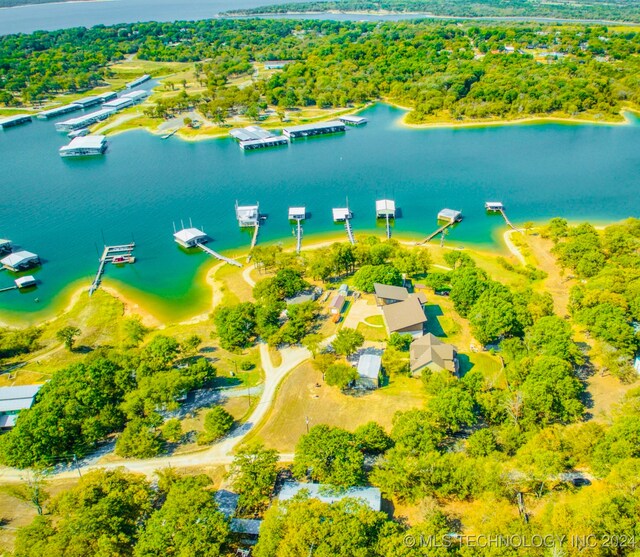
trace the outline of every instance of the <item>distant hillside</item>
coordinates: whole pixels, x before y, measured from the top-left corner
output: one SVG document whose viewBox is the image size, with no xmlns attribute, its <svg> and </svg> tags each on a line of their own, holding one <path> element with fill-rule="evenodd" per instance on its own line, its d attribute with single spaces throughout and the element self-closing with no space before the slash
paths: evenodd
<svg viewBox="0 0 640 557">
<path fill-rule="evenodd" d="M 39 4 L 59 2 L 68 1 L 72 0 L 0 0 L 0 8 L 7 7 L 11 7 L 23 5 Z M 73 0 L 76 1 L 90 1 L 88 0 Z"/>
<path fill-rule="evenodd" d="M 632 22 L 640 22 L 640 3 L 636 0 L 612 0 L 606 2 L 602 0 L 558 0 L 552 3 L 539 0 L 328 0 L 260 6 L 254 8 L 229 11 L 228 15 L 258 15 L 292 13 L 315 13 L 338 12 L 355 13 L 370 12 L 413 13 L 426 13 L 439 16 L 470 17 L 512 17 L 521 18 L 525 17 L 591 20 L 606 20 Z"/>
</svg>

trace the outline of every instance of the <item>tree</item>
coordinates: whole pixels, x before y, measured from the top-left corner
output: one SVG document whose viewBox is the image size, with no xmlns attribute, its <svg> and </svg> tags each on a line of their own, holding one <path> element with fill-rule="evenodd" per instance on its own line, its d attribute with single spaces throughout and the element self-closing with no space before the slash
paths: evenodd
<svg viewBox="0 0 640 557">
<path fill-rule="evenodd" d="M 511 293 L 507 288 L 493 281 L 483 292 L 469 311 L 468 316 L 474 337 L 483 345 L 491 343 L 508 336 L 513 336 L 519 332 L 520 328 Z"/>
<path fill-rule="evenodd" d="M 345 430 L 321 424 L 311 428 L 308 434 L 302 436 L 296 446 L 293 468 L 294 476 L 300 479 L 307 477 L 317 482 L 330 484 L 339 487 L 348 487 L 361 484 L 364 480 L 363 467 L 363 455 L 358 449 L 353 435 Z"/>
<path fill-rule="evenodd" d="M 466 449 L 469 454 L 474 457 L 483 457 L 488 455 L 497 450 L 497 445 L 495 437 L 491 430 L 485 428 L 475 431 L 467 440 L 467 445 Z"/>
<path fill-rule="evenodd" d="M 177 356 L 180 348 L 179 344 L 175 338 L 164 335 L 156 335 L 143 349 L 141 355 L 141 360 L 150 371 L 154 372 L 167 369 Z"/>
<path fill-rule="evenodd" d="M 320 346 L 323 340 L 322 335 L 318 334 L 310 334 L 305 337 L 302 341 L 303 346 L 308 349 L 311 353 L 314 359 L 318 356 L 320 350 Z"/>
<path fill-rule="evenodd" d="M 256 323 L 255 318 L 255 308 L 253 304 L 247 302 L 231 307 L 220 307 L 214 313 L 214 321 L 220 342 L 222 347 L 227 350 L 235 350 L 248 347 L 255 334 Z"/>
<path fill-rule="evenodd" d="M 388 342 L 388 346 L 404 352 L 408 352 L 413 339 L 412 335 L 408 334 L 402 334 L 395 332 L 391 334 Z"/>
<path fill-rule="evenodd" d="M 393 446 L 393 441 L 381 426 L 375 422 L 369 422 L 355 429 L 354 435 L 356 444 L 360 450 L 367 454 L 375 455 L 383 453 Z"/>
<path fill-rule="evenodd" d="M 358 378 L 358 373 L 356 369 L 347 363 L 337 362 L 328 367 L 325 374 L 325 380 L 328 385 L 338 387 L 342 390 L 344 390 Z"/>
<path fill-rule="evenodd" d="M 568 322 L 554 315 L 550 316 L 542 317 L 526 331 L 525 342 L 529 349 L 540 355 L 551 356 L 557 357 L 574 364 L 581 363 L 584 359 L 577 346 L 572 339 L 571 325 Z"/>
<path fill-rule="evenodd" d="M 56 337 L 59 341 L 64 343 L 65 347 L 70 351 L 72 351 L 75 340 L 81 333 L 80 329 L 76 327 L 72 326 L 66 326 L 56 332 Z"/>
<path fill-rule="evenodd" d="M 476 420 L 475 409 L 475 403 L 471 394 L 460 386 L 456 384 L 452 384 L 440 390 L 437 395 L 429 400 L 427 406 L 428 410 L 435 421 L 441 428 L 446 429 L 453 433 L 460 431 L 463 428 L 474 424 Z"/>
<path fill-rule="evenodd" d="M 409 373 L 410 369 L 410 362 L 408 354 L 400 351 L 394 347 L 389 347 L 384 352 L 382 358 L 382 365 L 386 374 L 390 376 Z"/>
<path fill-rule="evenodd" d="M 171 418 L 164 423 L 161 429 L 162 435 L 168 442 L 174 443 L 179 443 L 183 436 L 183 432 L 182 425 L 179 419 L 175 418 Z"/>
<path fill-rule="evenodd" d="M 228 554 L 227 549 L 230 533 L 229 526 L 226 518 L 219 510 L 212 493 L 208 488 L 212 481 L 205 475 L 182 477 L 173 482 L 169 490 L 165 501 L 161 508 L 153 513 L 144 526 L 134 552 L 135 557 L 163 557 L 167 555 L 198 555 L 204 557 L 221 557 Z"/>
<path fill-rule="evenodd" d="M 229 475 L 234 490 L 239 496 L 237 514 L 241 516 L 253 516 L 260 515 L 267 507 L 277 476 L 277 464 L 279 460 L 278 452 L 273 449 L 268 449 L 258 442 L 243 447 L 238 451 L 231 465 Z"/>
<path fill-rule="evenodd" d="M 198 435 L 198 444 L 206 444 L 211 443 L 221 438 L 228 433 L 233 425 L 234 421 L 233 417 L 225 410 L 221 406 L 216 406 L 206 413 L 204 423 L 204 431 Z"/>
<path fill-rule="evenodd" d="M 162 451 L 163 443 L 160 432 L 157 428 L 161 419 L 159 415 L 156 414 L 148 418 L 136 418 L 127 423 L 127 425 L 116 441 L 115 451 L 118 456 L 136 458 L 150 458 L 158 455 Z"/>
<path fill-rule="evenodd" d="M 50 495 L 46 489 L 48 485 L 44 473 L 37 469 L 32 471 L 27 472 L 26 476 L 21 478 L 22 483 L 6 485 L 3 490 L 11 496 L 33 506 L 39 515 L 43 515 L 43 505 L 49 500 Z"/>
<path fill-rule="evenodd" d="M 348 357 L 355 353 L 364 343 L 364 336 L 357 330 L 349 328 L 343 328 L 337 333 L 336 337 L 332 343 L 332 345 L 336 353 Z"/>
<path fill-rule="evenodd" d="M 302 277 L 302 273 L 296 270 L 289 268 L 285 268 L 277 271 L 273 277 L 261 280 L 254 288 L 253 293 L 256 299 L 263 302 L 270 301 L 281 301 L 287 298 L 293 297 L 310 286 Z"/>
<path fill-rule="evenodd" d="M 182 348 L 185 352 L 190 353 L 196 353 L 199 347 L 202 343 L 202 338 L 195 334 L 188 336 L 182 343 Z"/>
<path fill-rule="evenodd" d="M 488 286 L 489 282 L 485 272 L 474 267 L 468 266 L 462 266 L 455 271 L 451 276 L 451 286 L 450 297 L 456 310 L 461 316 L 466 317 L 481 295 Z"/>
<path fill-rule="evenodd" d="M 60 555 L 72 557 L 87 555 L 105 557 L 131 555 L 139 534 L 139 525 L 151 510 L 152 493 L 148 482 L 141 476 L 117 469 L 92 471 L 84 474 L 76 486 L 58 496 L 51 505 L 52 516 L 40 516 L 30 525 L 20 530 L 16 540 L 15 555 L 21 557 Z"/>
<path fill-rule="evenodd" d="M 124 343 L 126 347 L 136 348 L 144 339 L 144 338 L 149 331 L 149 329 L 143 325 L 140 316 L 135 315 L 125 319 L 122 326 L 125 339 Z"/>
<path fill-rule="evenodd" d="M 369 293 L 374 291 L 374 283 L 400 286 L 402 283 L 402 277 L 400 271 L 391 265 L 384 264 L 382 265 L 363 265 L 354 275 L 353 280 L 353 284 L 356 289 Z"/>
<path fill-rule="evenodd" d="M 443 433 L 434 424 L 429 413 L 423 410 L 416 409 L 403 412 L 396 412 L 393 418 L 391 436 L 396 445 L 415 454 L 433 451 L 438 448 L 444 437 Z"/>
</svg>

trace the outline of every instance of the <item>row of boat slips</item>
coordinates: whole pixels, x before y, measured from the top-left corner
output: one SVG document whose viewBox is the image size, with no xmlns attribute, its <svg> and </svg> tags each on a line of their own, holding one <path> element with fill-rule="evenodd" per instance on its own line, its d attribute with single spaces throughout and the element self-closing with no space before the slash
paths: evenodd
<svg viewBox="0 0 640 557">
<path fill-rule="evenodd" d="M 69 144 L 60 148 L 59 152 L 61 157 L 93 156 L 104 154 L 107 148 L 107 138 L 103 135 L 87 135 L 74 138 Z"/>
<path fill-rule="evenodd" d="M 72 103 L 40 112 L 37 116 L 38 119 L 44 120 L 62 115 L 79 110 L 84 109 L 110 101 L 115 98 L 117 98 L 117 93 L 109 91 L 98 95 L 92 96 L 77 100 Z"/>
<path fill-rule="evenodd" d="M 355 116 L 344 116 L 336 120 L 320 123 L 307 124 L 287 127 L 282 130 L 282 135 L 277 135 L 271 131 L 254 125 L 243 128 L 238 128 L 230 130 L 230 135 L 238 141 L 240 147 L 244 150 L 250 150 L 274 146 L 287 144 L 290 140 L 312 136 L 344 132 L 346 129 L 346 125 L 361 125 L 367 122 L 366 118 Z"/>
<path fill-rule="evenodd" d="M 10 116 L 6 118 L 0 119 L 0 128 L 4 129 L 24 124 L 32 121 L 31 115 L 25 114 L 16 115 Z"/>
<path fill-rule="evenodd" d="M 139 90 L 132 91 L 110 101 L 105 102 L 102 109 L 79 117 L 56 123 L 55 127 L 57 131 L 68 132 L 89 126 L 106 119 L 117 112 L 140 102 L 148 96 L 148 92 Z"/>
<path fill-rule="evenodd" d="M 131 89 L 151 79 L 151 75 L 147 74 L 146 74 L 136 79 L 131 82 L 127 83 L 126 86 L 127 89 Z"/>
</svg>

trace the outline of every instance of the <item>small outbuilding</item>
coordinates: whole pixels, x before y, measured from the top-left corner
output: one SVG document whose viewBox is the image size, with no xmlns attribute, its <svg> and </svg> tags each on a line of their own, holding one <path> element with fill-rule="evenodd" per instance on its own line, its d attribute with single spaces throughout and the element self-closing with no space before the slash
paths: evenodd
<svg viewBox="0 0 640 557">
<path fill-rule="evenodd" d="M 443 342 L 432 334 L 429 333 L 413 341 L 410 347 L 410 367 L 412 374 L 418 375 L 427 368 L 436 371 L 446 370 L 457 375 L 459 367 L 456 347 L 450 344 Z"/>
<path fill-rule="evenodd" d="M 0 260 L 0 263 L 4 268 L 15 272 L 27 269 L 38 265 L 40 262 L 38 255 L 25 250 L 21 250 L 8 255 Z"/>
<path fill-rule="evenodd" d="M 341 313 L 345 303 L 345 296 L 339 294 L 335 296 L 330 305 L 330 310 L 332 315 L 338 315 Z"/>
<path fill-rule="evenodd" d="M 378 388 L 380 384 L 380 376 L 382 364 L 381 356 L 374 354 L 364 354 L 359 358 L 357 370 L 358 372 L 358 377 L 356 380 L 356 386 L 360 388 L 372 390 Z"/>
</svg>

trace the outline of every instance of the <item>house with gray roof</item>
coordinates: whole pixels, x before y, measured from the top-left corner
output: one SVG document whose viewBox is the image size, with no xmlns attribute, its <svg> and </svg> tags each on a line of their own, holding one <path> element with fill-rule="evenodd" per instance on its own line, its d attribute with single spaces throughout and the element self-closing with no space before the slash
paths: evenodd
<svg viewBox="0 0 640 557">
<path fill-rule="evenodd" d="M 382 362 L 380 355 L 374 354 L 362 354 L 359 359 L 357 369 L 358 373 L 358 377 L 356 380 L 356 386 L 365 389 L 373 390 L 379 387 Z"/>
<path fill-rule="evenodd" d="M 28 409 L 32 406 L 35 398 L 42 385 L 26 385 L 24 386 L 4 387 L 0 389 L 0 429 L 8 429 L 13 428 L 17 419 L 18 415 L 21 410 Z"/>
<path fill-rule="evenodd" d="M 374 283 L 374 292 L 377 305 L 380 306 L 391 304 L 406 300 L 409 296 L 408 290 L 404 287 Z"/>
<path fill-rule="evenodd" d="M 425 299 L 422 294 L 410 294 L 406 300 L 399 302 L 382 306 L 384 320 L 389 334 L 396 332 L 402 334 L 410 334 L 416 338 L 421 337 L 424 333 L 424 327 L 427 321 L 427 318 L 423 308 L 423 304 Z"/>
<path fill-rule="evenodd" d="M 413 341 L 410 347 L 410 367 L 412 374 L 419 375 L 427 368 L 434 371 L 439 371 L 446 370 L 457 375 L 459 367 L 456 347 L 450 344 L 443 342 L 432 334 L 429 333 Z"/>
</svg>

